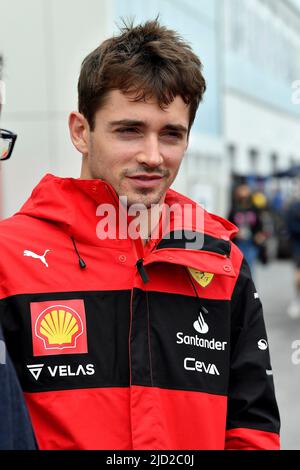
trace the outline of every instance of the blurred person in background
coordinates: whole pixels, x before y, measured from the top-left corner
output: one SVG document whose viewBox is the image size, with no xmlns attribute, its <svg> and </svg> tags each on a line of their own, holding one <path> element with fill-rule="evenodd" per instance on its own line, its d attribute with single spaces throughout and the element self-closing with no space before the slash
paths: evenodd
<svg viewBox="0 0 300 470">
<path fill-rule="evenodd" d="M 34 450 L 36 446 L 35 440 L 29 416 L 19 381 L 10 357 L 7 351 L 0 322 L 0 448 L 2 450 Z M 16 138 L 16 134 L 0 128 L 0 166 L 3 160 L 8 160 L 11 156 Z M 0 54 L 0 81 L 2 77 L 2 68 L 3 60 Z M 0 116 L 2 105 L 4 100 L 0 90 Z M 2 315 L 0 315 L 1 322 Z"/>
<path fill-rule="evenodd" d="M 292 257 L 295 267 L 294 279 L 295 291 L 295 296 L 289 305 L 287 309 L 287 314 L 292 318 L 300 318 L 300 198 L 299 193 L 296 198 L 291 201 L 286 210 L 286 223 L 289 235 L 291 246 L 291 253 Z"/>
<path fill-rule="evenodd" d="M 0 246 L 3 254 L 0 260 L 2 301 L 6 308 L 3 317 L 12 356 L 18 369 L 40 449 L 221 449 L 278 449 L 280 424 L 262 308 L 247 264 L 241 252 L 230 240 L 237 229 L 230 222 L 207 212 L 193 201 L 171 189 L 188 145 L 190 130 L 206 87 L 201 61 L 178 33 L 163 26 L 156 20 L 136 26 L 124 25 L 119 34 L 104 41 L 83 60 L 78 83 L 78 110 L 70 113 L 69 126 L 72 142 L 82 157 L 82 171 L 79 179 L 46 175 L 18 213 L 0 224 Z M 133 236 L 130 231 L 134 206 L 157 223 Z M 174 216 L 174 206 L 193 215 L 193 220 Z"/>
<path fill-rule="evenodd" d="M 260 193 L 256 195 L 257 206 L 253 201 L 251 188 L 247 183 L 243 182 L 234 188 L 232 206 L 228 218 L 232 222 L 240 229 L 233 240 L 243 253 L 253 274 L 254 274 L 255 266 L 261 250 L 266 240 L 266 236 L 263 230 L 263 226 L 259 206 L 262 202 L 262 195 Z M 263 204 L 265 201 L 264 197 Z"/>
</svg>

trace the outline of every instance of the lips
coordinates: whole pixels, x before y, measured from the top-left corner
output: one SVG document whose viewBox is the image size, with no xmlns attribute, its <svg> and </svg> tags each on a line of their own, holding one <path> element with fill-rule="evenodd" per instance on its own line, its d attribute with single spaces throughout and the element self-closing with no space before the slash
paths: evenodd
<svg viewBox="0 0 300 470">
<path fill-rule="evenodd" d="M 135 176 L 130 176 L 129 178 L 145 180 L 156 179 L 160 179 L 163 177 L 160 175 L 133 175 Z"/>
<path fill-rule="evenodd" d="M 132 182 L 137 186 L 142 187 L 153 187 L 159 184 L 163 177 L 160 175 L 136 175 L 128 177 L 130 180 Z"/>
</svg>

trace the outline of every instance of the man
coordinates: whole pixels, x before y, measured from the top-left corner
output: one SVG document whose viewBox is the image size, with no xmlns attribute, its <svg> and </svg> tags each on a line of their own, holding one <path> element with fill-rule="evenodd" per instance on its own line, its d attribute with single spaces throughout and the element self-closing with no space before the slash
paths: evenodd
<svg viewBox="0 0 300 470">
<path fill-rule="evenodd" d="M 83 60 L 78 86 L 79 110 L 70 114 L 69 124 L 72 141 L 82 156 L 81 179 L 63 178 L 46 175 L 17 215 L 1 223 L 2 315 L 11 353 L 19 372 L 40 448 L 47 449 L 278 449 L 279 419 L 274 390 L 261 305 L 242 254 L 229 240 L 237 229 L 230 223 L 206 212 L 192 201 L 170 189 L 181 164 L 196 111 L 205 90 L 200 60 L 175 32 L 162 27 L 156 20 L 141 25 L 124 27 L 119 36 L 107 40 Z"/>
<path fill-rule="evenodd" d="M 22 391 L 15 371 L 10 358 L 6 350 L 2 329 L 0 323 L 0 450 L 24 450 L 36 448 L 32 428 L 24 400 Z M 16 135 L 6 130 L 0 129 L 0 165 L 2 160 L 10 158 L 16 138 Z M 0 79 L 1 81 L 2 62 L 2 58 L 0 55 Z M 0 115 L 1 113 L 2 101 L 1 90 L 0 91 Z"/>
<path fill-rule="evenodd" d="M 266 236 L 263 231 L 263 227 L 261 215 L 258 209 L 253 202 L 252 193 L 249 186 L 245 181 L 234 188 L 233 201 L 232 207 L 228 216 L 228 220 L 234 223 L 239 229 L 239 231 L 234 241 L 243 253 L 253 275 L 255 270 L 255 266 L 259 255 L 259 251 L 266 239 Z"/>
<path fill-rule="evenodd" d="M 294 297 L 288 306 L 287 311 L 288 316 L 295 319 L 300 317 L 300 200 L 299 195 L 293 199 L 288 206 L 286 212 L 286 223 L 289 235 L 291 247 L 292 257 L 295 266 L 294 279 Z"/>
</svg>

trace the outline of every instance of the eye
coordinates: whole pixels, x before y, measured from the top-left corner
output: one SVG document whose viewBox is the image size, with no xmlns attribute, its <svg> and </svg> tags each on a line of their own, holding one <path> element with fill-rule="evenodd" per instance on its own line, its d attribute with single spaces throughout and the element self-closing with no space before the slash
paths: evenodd
<svg viewBox="0 0 300 470">
<path fill-rule="evenodd" d="M 121 134 L 132 134 L 137 133 L 139 132 L 137 128 L 131 127 L 121 127 L 123 128 L 118 128 L 116 131 Z"/>
<path fill-rule="evenodd" d="M 162 135 L 165 137 L 166 137 L 171 140 L 181 140 L 183 138 L 183 134 L 177 131 L 175 131 L 169 130 L 171 131 L 167 131 Z"/>
</svg>

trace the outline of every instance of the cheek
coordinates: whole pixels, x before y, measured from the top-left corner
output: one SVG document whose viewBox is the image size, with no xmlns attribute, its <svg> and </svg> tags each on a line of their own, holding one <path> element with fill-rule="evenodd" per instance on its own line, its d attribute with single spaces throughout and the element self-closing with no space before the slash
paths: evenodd
<svg viewBox="0 0 300 470">
<path fill-rule="evenodd" d="M 116 144 L 113 140 L 109 139 L 105 140 L 105 136 L 103 140 L 97 139 L 97 141 L 94 141 L 91 150 L 91 158 L 93 166 L 96 167 L 102 171 L 105 171 L 105 173 L 114 172 L 114 169 L 121 166 L 124 159 L 124 153 L 120 145 Z"/>
<path fill-rule="evenodd" d="M 175 152 L 166 156 L 164 160 L 166 168 L 167 168 L 171 171 L 177 171 L 183 159 L 184 153 L 183 151 L 178 151 L 176 152 Z"/>
<path fill-rule="evenodd" d="M 116 143 L 116 142 L 110 147 L 109 151 L 111 158 L 112 165 L 116 166 L 121 167 L 125 165 L 130 162 L 134 161 L 138 152 L 137 146 L 132 143 Z"/>
</svg>

